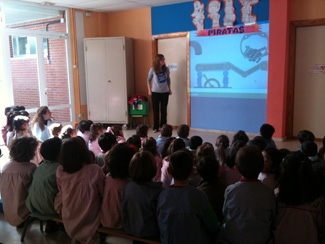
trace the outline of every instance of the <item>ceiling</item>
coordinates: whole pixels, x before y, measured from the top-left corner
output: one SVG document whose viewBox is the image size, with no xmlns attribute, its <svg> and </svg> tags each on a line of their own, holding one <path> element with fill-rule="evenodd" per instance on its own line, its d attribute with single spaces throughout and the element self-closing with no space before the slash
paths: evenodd
<svg viewBox="0 0 325 244">
<path fill-rule="evenodd" d="M 71 8 L 82 9 L 93 11 L 102 12 L 115 12 L 143 8 L 159 6 L 194 1 L 192 0 L 20 0 L 20 1 L 36 3 L 40 4 L 43 3 L 54 4 L 54 6 L 59 6 Z"/>
</svg>

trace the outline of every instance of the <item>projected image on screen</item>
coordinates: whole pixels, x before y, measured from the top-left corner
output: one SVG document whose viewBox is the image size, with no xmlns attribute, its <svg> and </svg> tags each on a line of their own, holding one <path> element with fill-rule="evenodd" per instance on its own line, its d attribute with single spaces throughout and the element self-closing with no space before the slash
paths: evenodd
<svg viewBox="0 0 325 244">
<path fill-rule="evenodd" d="M 259 24 L 260 28 L 258 32 L 226 35 L 208 36 L 198 36 L 195 31 L 191 32 L 190 41 L 190 56 L 191 94 L 191 114 L 193 114 L 191 121 L 192 127 L 201 128 L 223 130 L 232 130 L 245 129 L 250 132 L 257 132 L 261 123 L 265 123 L 266 117 L 266 105 L 267 87 L 268 49 L 269 23 Z M 209 115 L 203 124 L 202 117 L 206 117 L 205 113 Z M 222 118 L 224 122 L 215 122 Z M 197 120 L 198 113 L 202 119 Z M 211 116 L 213 113 L 215 117 Z"/>
</svg>

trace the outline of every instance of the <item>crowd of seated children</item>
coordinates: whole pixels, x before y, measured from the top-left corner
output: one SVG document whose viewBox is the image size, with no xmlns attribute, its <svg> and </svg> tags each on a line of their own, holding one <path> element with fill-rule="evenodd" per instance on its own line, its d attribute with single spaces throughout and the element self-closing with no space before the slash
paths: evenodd
<svg viewBox="0 0 325 244">
<path fill-rule="evenodd" d="M 322 240 L 325 234 L 325 203 L 324 199 L 321 195 L 320 188 L 313 172 L 310 160 L 303 153 L 298 151 L 299 152 L 292 152 L 286 156 L 281 164 L 281 175 L 279 179 L 279 187 L 278 204 L 276 222 L 276 228 L 274 232 L 275 243 L 280 244 L 305 243 L 323 243 Z"/>
<path fill-rule="evenodd" d="M 201 137 L 199 136 L 192 136 L 189 141 L 189 146 L 185 148 L 188 150 L 194 155 L 197 148 L 202 145 L 203 141 Z"/>
<path fill-rule="evenodd" d="M 79 136 L 83 138 L 87 147 L 88 147 L 90 132 L 90 128 L 93 123 L 91 120 L 81 120 L 77 125 L 77 136 Z"/>
<path fill-rule="evenodd" d="M 171 174 L 169 174 L 167 170 L 169 166 L 169 159 L 172 154 L 177 151 L 185 148 L 185 144 L 183 140 L 181 139 L 174 139 L 170 144 L 167 150 L 167 154 L 163 159 L 163 161 L 161 171 L 161 181 L 164 187 L 166 187 L 170 185 L 172 181 L 172 177 Z"/>
<path fill-rule="evenodd" d="M 59 137 L 63 142 L 66 139 L 73 138 L 71 137 L 76 137 L 77 135 L 76 129 L 74 129 L 72 125 L 66 125 L 64 126 L 63 126 L 60 134 Z"/>
<path fill-rule="evenodd" d="M 253 146 L 245 146 L 240 148 L 236 156 L 236 167 L 242 176 L 243 178 L 238 182 L 229 186 L 226 188 L 224 197 L 225 199 L 223 208 L 224 222 L 219 236 L 220 240 L 229 243 L 248 243 L 252 244 L 271 243 L 273 239 L 272 230 L 276 213 L 276 204 L 274 194 L 272 190 L 260 182 L 257 178 L 260 172 L 262 171 L 264 164 L 263 156 L 258 148 Z"/>
<path fill-rule="evenodd" d="M 227 157 L 229 156 L 230 151 L 229 142 L 229 138 L 225 135 L 220 135 L 219 137 L 218 135 L 215 145 L 217 147 L 215 150 L 216 158 L 221 166 L 226 164 Z"/>
<path fill-rule="evenodd" d="M 224 200 L 224 193 L 227 186 L 224 182 L 220 181 L 217 176 L 218 174 L 218 170 L 220 166 L 215 158 L 210 156 L 200 158 L 198 162 L 196 167 L 198 172 L 202 179 L 200 183 L 197 187 L 197 189 L 203 192 L 207 195 L 208 199 L 216 214 L 219 223 L 222 223 L 223 219 L 223 215 L 222 211 Z"/>
<path fill-rule="evenodd" d="M 190 146 L 189 145 L 189 139 L 188 137 L 190 133 L 190 128 L 189 126 L 185 124 L 182 124 L 178 126 L 177 131 L 178 138 L 182 139 L 184 142 L 186 147 Z"/>
<path fill-rule="evenodd" d="M 97 231 L 100 224 L 100 210 L 101 208 L 105 182 L 105 176 L 101 168 L 97 165 L 91 163 L 90 154 L 83 138 L 78 137 L 67 139 L 62 145 L 59 160 L 61 164 L 58 168 L 56 173 L 58 189 L 59 191 L 55 199 L 55 209 L 61 217 L 67 234 L 74 240 L 81 242 L 83 244 L 89 243 Z"/>
<path fill-rule="evenodd" d="M 147 151 L 151 153 L 155 157 L 157 170 L 156 176 L 153 179 L 154 182 L 160 182 L 161 180 L 161 173 L 162 163 L 162 159 L 158 153 L 157 149 L 157 145 L 156 141 L 153 137 L 149 137 L 149 138 L 144 139 L 142 149 L 143 151 Z"/>
<path fill-rule="evenodd" d="M 150 153 L 146 151 L 142 151 L 135 154 L 131 160 L 129 168 L 129 175 L 131 180 L 125 187 L 122 194 L 121 210 L 122 220 L 122 227 L 126 233 L 138 237 L 152 237 L 159 236 L 159 231 L 156 219 L 156 212 L 158 196 L 162 189 L 162 184 L 159 182 L 152 182 L 152 178 L 156 175 L 156 162 L 154 156 Z"/>
<path fill-rule="evenodd" d="M 263 124 L 260 128 L 260 134 L 266 142 L 266 147 L 271 147 L 276 148 L 276 145 L 272 138 L 273 135 L 275 131 L 275 129 L 272 125 L 268 124 Z"/>
<path fill-rule="evenodd" d="M 129 165 L 132 158 L 134 154 L 134 150 L 124 143 L 120 143 L 115 146 L 106 154 L 105 159 L 105 165 L 107 168 L 109 173 L 107 173 L 105 181 L 105 186 L 103 198 L 103 203 L 101 209 L 101 224 L 105 227 L 116 229 L 122 229 L 121 220 L 121 213 L 120 208 L 122 196 L 122 192 L 125 186 L 129 181 Z"/>
<path fill-rule="evenodd" d="M 280 165 L 283 158 L 279 150 L 273 147 L 267 147 L 266 149 L 262 151 L 262 153 L 264 160 L 264 166 L 261 172 L 258 177 L 260 181 L 274 191 L 277 187 L 277 180 L 279 175 Z"/>
<path fill-rule="evenodd" d="M 34 157 L 38 142 L 34 137 L 21 137 L 13 140 L 9 147 L 10 152 L 9 152 L 11 160 L 3 166 L 3 168 L 0 180 L 0 189 L 6 221 L 11 225 L 22 228 L 25 220 L 29 217 L 29 211 L 25 204 L 26 199 L 28 196 L 28 190 L 32 182 L 34 172 L 37 166 L 29 161 Z"/>
<path fill-rule="evenodd" d="M 33 175 L 33 180 L 31 185 L 29 189 L 29 193 L 26 201 L 26 205 L 30 212 L 32 216 L 37 218 L 41 220 L 47 220 L 47 224 L 45 232 L 49 234 L 56 230 L 58 227 L 56 223 L 50 220 L 59 216 L 55 210 L 54 205 L 54 201 L 58 191 L 56 180 L 56 171 L 60 164 L 58 159 L 61 147 L 62 140 L 57 137 L 52 138 L 44 141 L 41 146 L 40 151 L 43 158 L 43 163 L 39 165 Z"/>
<path fill-rule="evenodd" d="M 37 139 L 37 140 L 42 142 L 51 137 L 51 135 L 50 131 L 48 127 L 54 122 L 51 112 L 47 106 L 42 106 L 38 108 L 36 113 L 32 121 L 32 133 Z"/>
<path fill-rule="evenodd" d="M 117 144 L 117 142 L 115 137 L 113 134 L 105 132 L 105 133 L 102 134 L 98 136 L 98 144 L 101 150 L 101 151 L 96 157 L 96 164 L 102 167 L 105 165 L 105 156 L 107 152 Z M 108 173 L 108 169 L 105 167 L 104 166 L 103 170 L 106 175 Z"/>
<path fill-rule="evenodd" d="M 143 142 L 143 140 L 148 137 L 148 132 L 149 128 L 148 126 L 144 124 L 141 124 L 137 126 L 136 129 L 136 136 L 137 134 L 140 138 L 142 144 Z"/>
<path fill-rule="evenodd" d="M 193 155 L 188 151 L 183 149 L 173 153 L 170 157 L 168 171 L 174 179 L 174 184 L 164 188 L 160 194 L 158 200 L 157 212 L 158 216 L 158 221 L 160 229 L 160 238 L 163 244 L 196 243 L 214 243 L 218 229 L 218 223 L 217 218 L 210 204 L 207 196 L 202 192 L 189 185 L 189 177 L 193 170 Z"/>
<path fill-rule="evenodd" d="M 166 142 L 169 137 L 172 137 L 172 133 L 173 129 L 171 125 L 167 124 L 164 124 L 162 127 L 160 135 L 158 136 L 157 143 L 157 149 L 159 154 L 164 158 L 164 156 L 162 154 L 163 149 Z"/>
<path fill-rule="evenodd" d="M 94 153 L 95 157 L 101 152 L 101 151 L 100 147 L 98 143 L 98 138 L 103 132 L 103 125 L 100 123 L 95 123 L 91 125 L 90 130 L 89 140 L 88 145 L 88 149 Z"/>
<path fill-rule="evenodd" d="M 107 127 L 106 133 L 107 132 L 112 133 L 116 138 L 117 143 L 122 143 L 126 142 L 122 129 L 122 127 L 118 125 L 114 125 L 111 127 Z"/>
</svg>

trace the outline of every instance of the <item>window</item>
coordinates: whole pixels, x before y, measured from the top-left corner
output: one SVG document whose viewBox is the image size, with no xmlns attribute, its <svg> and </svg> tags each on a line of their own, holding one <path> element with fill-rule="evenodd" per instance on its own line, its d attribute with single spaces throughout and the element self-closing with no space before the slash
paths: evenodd
<svg viewBox="0 0 325 244">
<path fill-rule="evenodd" d="M 28 57 L 32 55 L 36 55 L 37 51 L 36 50 L 36 38 L 34 37 L 28 37 L 16 36 L 12 36 L 12 38 L 13 58 Z M 47 38 L 43 38 L 44 57 L 47 57 L 48 51 L 48 47 Z"/>
</svg>

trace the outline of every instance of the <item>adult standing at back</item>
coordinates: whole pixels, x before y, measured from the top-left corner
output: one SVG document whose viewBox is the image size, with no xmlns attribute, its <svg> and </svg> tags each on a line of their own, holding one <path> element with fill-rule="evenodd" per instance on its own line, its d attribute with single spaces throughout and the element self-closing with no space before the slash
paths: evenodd
<svg viewBox="0 0 325 244">
<path fill-rule="evenodd" d="M 170 86 L 170 73 L 169 69 L 166 65 L 164 56 L 161 54 L 157 54 L 154 59 L 153 66 L 150 70 L 148 76 L 147 82 L 148 90 L 148 94 L 152 97 L 152 101 L 154 116 L 154 123 L 153 132 L 155 133 L 159 131 L 159 111 L 160 113 L 160 127 L 167 123 L 167 108 L 169 95 L 173 95 Z M 152 88 L 151 85 L 151 80 L 152 82 Z"/>
<path fill-rule="evenodd" d="M 48 107 L 46 106 L 42 106 L 40 107 L 39 107 L 33 119 L 32 124 L 32 130 L 33 134 L 37 139 L 38 140 L 42 142 L 50 138 L 51 136 L 51 134 L 48 127 L 53 123 L 52 115 Z"/>
</svg>

